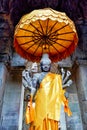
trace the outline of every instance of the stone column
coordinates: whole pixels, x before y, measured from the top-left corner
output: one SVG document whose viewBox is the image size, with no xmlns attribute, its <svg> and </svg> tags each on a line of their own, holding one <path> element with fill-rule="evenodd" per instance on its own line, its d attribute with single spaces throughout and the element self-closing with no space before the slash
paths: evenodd
<svg viewBox="0 0 87 130">
<path fill-rule="evenodd" d="M 3 99 L 5 87 L 5 79 L 6 81 L 7 70 L 4 64 L 2 63 L 0 63 L 0 118 L 1 120 L 1 115 L 2 109 Z"/>
<path fill-rule="evenodd" d="M 73 67 L 71 66 L 73 66 L 73 62 L 71 61 L 70 57 L 68 58 L 64 60 L 61 61 L 63 62 L 58 62 L 58 63 L 62 68 L 63 66 L 66 70 L 70 70 L 71 74 L 72 75 L 68 78 L 72 79 L 73 83 L 71 86 L 67 87 L 66 88 L 67 95 L 66 95 L 69 101 L 69 106 L 72 112 L 72 116 L 70 117 L 67 116 L 67 114 L 65 114 L 62 110 L 61 124 L 62 122 L 61 127 L 62 125 L 61 130 L 80 130 L 78 129 L 83 130 L 81 118 L 80 109 L 78 98 L 77 93 L 75 79 L 75 71 L 77 70 L 73 71 Z"/>
<path fill-rule="evenodd" d="M 77 70 L 76 75 L 76 82 L 78 94 L 80 106 L 82 119 L 84 130 L 87 130 L 87 65 L 80 65 Z"/>
<path fill-rule="evenodd" d="M 75 93 L 69 93 L 69 105 L 71 109 L 72 113 L 72 116 L 70 117 L 66 116 L 66 122 L 67 130 L 83 130 L 83 126 L 82 121 L 80 108 L 78 98 L 76 91 Z"/>
<path fill-rule="evenodd" d="M 76 79 L 76 73 L 78 76 L 78 72 L 75 70 L 77 70 L 77 66 L 75 64 L 72 68 L 71 73 L 72 71 L 71 79 L 73 80 L 73 84 L 69 87 L 68 86 L 67 91 L 69 94 L 68 98 L 69 100 L 69 106 L 72 112 L 72 116 L 70 117 L 66 116 L 66 118 L 67 130 L 83 130 L 83 126 L 82 121 L 81 113 L 79 101 L 77 89 L 76 86 L 77 88 L 77 82 L 76 82 L 78 79 L 78 81 L 81 79 L 77 78 L 77 80 Z"/>
<path fill-rule="evenodd" d="M 19 123 L 18 125 L 20 111 L 21 95 L 21 71 L 20 69 L 22 68 L 15 67 L 17 68 L 13 67 L 9 69 L 11 70 L 9 71 L 8 72 L 8 73 L 5 84 L 5 90 L 3 100 L 3 102 L 1 116 L 1 123 L 0 130 L 18 130 L 18 127 Z"/>
<path fill-rule="evenodd" d="M 18 126 L 18 130 L 22 130 L 23 117 L 23 109 L 24 103 L 23 105 L 24 101 L 24 86 L 22 85 L 21 89 L 21 93 L 20 104 L 19 117 Z"/>
</svg>

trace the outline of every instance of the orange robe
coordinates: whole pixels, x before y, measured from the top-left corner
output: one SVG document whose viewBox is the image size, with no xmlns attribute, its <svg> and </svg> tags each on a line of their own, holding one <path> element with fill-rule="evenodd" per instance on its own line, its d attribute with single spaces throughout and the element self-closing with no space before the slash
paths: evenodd
<svg viewBox="0 0 87 130">
<path fill-rule="evenodd" d="M 37 92 L 35 98 L 35 109 L 34 114 L 35 112 L 33 123 L 33 127 L 30 127 L 30 130 L 58 130 L 58 121 L 60 120 L 60 116 L 61 106 L 63 103 L 64 107 L 65 113 L 66 111 L 69 117 L 72 114 L 68 106 L 68 101 L 64 95 L 65 91 L 62 88 L 62 80 L 61 75 L 50 73 L 48 73 L 44 78 L 41 83 L 40 86 L 40 87 Z"/>
</svg>

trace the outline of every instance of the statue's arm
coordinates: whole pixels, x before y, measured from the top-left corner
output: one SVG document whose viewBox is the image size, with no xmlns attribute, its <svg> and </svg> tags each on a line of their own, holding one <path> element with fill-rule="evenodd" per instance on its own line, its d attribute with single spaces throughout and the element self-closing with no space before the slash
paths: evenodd
<svg viewBox="0 0 87 130">
<path fill-rule="evenodd" d="M 32 80 L 32 85 L 31 94 L 34 99 L 34 97 L 37 91 L 39 84 L 38 85 L 39 77 L 39 73 L 35 74 L 34 73 Z"/>
<path fill-rule="evenodd" d="M 32 85 L 32 79 L 30 75 L 29 71 L 25 70 L 22 72 L 22 83 L 25 88 L 29 88 L 30 89 Z"/>
<path fill-rule="evenodd" d="M 71 86 L 72 82 L 71 78 L 70 80 L 71 73 L 68 69 L 66 72 L 63 68 L 61 68 L 62 78 L 62 88 L 65 88 Z"/>
<path fill-rule="evenodd" d="M 39 74 L 35 74 L 31 77 L 30 73 L 28 72 L 30 71 L 25 71 L 25 69 L 22 73 L 22 83 L 25 89 L 27 89 L 25 88 L 29 89 L 29 95 L 26 95 L 30 98 L 31 96 L 33 98 L 36 93 L 38 84 L 38 79 L 39 75 L 38 77 Z"/>
</svg>

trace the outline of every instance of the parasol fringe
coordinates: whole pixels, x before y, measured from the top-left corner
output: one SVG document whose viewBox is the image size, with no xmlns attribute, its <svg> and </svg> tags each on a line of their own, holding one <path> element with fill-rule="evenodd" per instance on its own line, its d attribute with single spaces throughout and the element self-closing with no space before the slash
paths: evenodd
<svg viewBox="0 0 87 130">
<path fill-rule="evenodd" d="M 33 55 L 28 53 L 24 50 L 21 48 L 16 39 L 15 37 L 14 40 L 14 47 L 17 53 L 20 54 L 21 58 L 22 56 L 23 58 L 33 62 L 37 61 L 38 63 L 40 61 L 40 57 L 36 56 Z M 69 56 L 73 53 L 76 47 L 75 43 L 74 42 L 70 45 L 69 49 L 67 49 L 62 53 L 59 55 L 55 55 L 51 57 L 50 55 L 50 59 L 53 61 L 51 62 L 57 62 L 62 60 L 63 59 L 64 59 Z M 76 38 L 76 37 L 75 36 L 75 38 Z"/>
<path fill-rule="evenodd" d="M 23 58 L 33 62 L 37 61 L 38 62 L 41 60 L 39 58 L 28 53 L 24 50 L 21 48 L 16 39 L 15 37 L 14 39 L 14 46 L 15 50 L 19 55 L 20 53 L 21 58 L 22 56 Z M 31 57 L 32 57 L 32 58 L 31 59 Z"/>
</svg>

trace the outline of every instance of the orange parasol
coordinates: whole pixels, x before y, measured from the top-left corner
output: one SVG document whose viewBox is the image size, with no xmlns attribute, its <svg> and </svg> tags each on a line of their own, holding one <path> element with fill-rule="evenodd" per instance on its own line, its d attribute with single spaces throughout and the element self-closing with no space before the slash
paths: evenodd
<svg viewBox="0 0 87 130">
<path fill-rule="evenodd" d="M 14 46 L 16 51 L 24 58 L 34 62 L 35 61 L 39 62 L 43 53 L 48 53 L 50 58 L 53 62 L 56 62 L 61 60 L 71 55 L 73 51 L 74 51 L 76 47 L 78 42 L 78 38 L 74 23 L 73 22 L 65 13 L 56 11 L 50 8 L 47 8 L 43 9 L 35 10 L 30 13 L 23 16 L 20 20 L 16 27 L 14 37 Z"/>
</svg>

